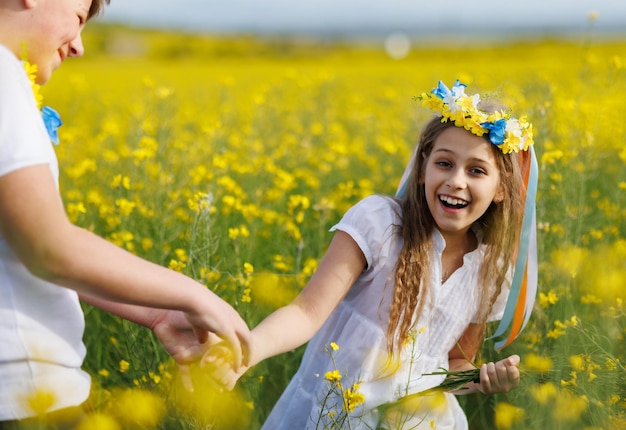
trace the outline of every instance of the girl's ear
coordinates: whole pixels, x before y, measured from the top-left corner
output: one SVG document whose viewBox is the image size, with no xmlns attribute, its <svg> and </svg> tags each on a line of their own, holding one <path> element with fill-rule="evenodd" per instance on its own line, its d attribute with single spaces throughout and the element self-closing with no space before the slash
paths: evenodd
<svg viewBox="0 0 626 430">
<path fill-rule="evenodd" d="M 497 204 L 497 203 L 501 203 L 504 199 L 505 192 L 502 184 L 500 184 L 497 189 L 493 199 L 493 202 Z"/>
</svg>

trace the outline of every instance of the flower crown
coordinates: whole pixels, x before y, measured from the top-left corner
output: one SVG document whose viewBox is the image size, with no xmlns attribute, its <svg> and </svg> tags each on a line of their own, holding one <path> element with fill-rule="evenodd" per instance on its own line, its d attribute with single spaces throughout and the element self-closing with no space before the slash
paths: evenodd
<svg viewBox="0 0 626 430">
<path fill-rule="evenodd" d="M 465 94 L 466 85 L 457 80 L 451 90 L 439 80 L 438 86 L 429 93 L 423 93 L 415 98 L 421 101 L 422 105 L 442 116 L 441 122 L 453 121 L 457 127 L 462 127 L 479 137 L 487 134 L 490 141 L 501 149 L 504 154 L 526 150 L 534 143 L 532 124 L 527 121 L 525 116 L 519 119 L 511 117 L 509 113 L 503 111 L 485 112 L 479 109 L 480 97 L 477 93 L 471 96 Z"/>
</svg>

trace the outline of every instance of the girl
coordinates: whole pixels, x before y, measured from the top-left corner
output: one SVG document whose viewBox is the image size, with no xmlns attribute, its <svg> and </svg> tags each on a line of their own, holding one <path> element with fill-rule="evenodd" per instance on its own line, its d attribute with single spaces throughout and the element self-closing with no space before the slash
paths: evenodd
<svg viewBox="0 0 626 430">
<path fill-rule="evenodd" d="M 516 151 L 528 149 L 533 137 L 530 125 L 498 111 L 485 111 L 477 96 L 465 96 L 464 85 L 457 82 L 451 91 L 441 83 L 432 93 L 419 96 L 425 104 L 440 114 L 425 126 L 409 170 L 408 180 L 400 186 L 399 198 L 371 196 L 352 207 L 331 231 L 337 231 L 315 274 L 294 302 L 272 313 L 252 331 L 251 364 L 295 348 L 310 340 L 298 371 L 264 424 L 264 429 L 353 428 L 414 428 L 467 429 L 469 423 L 452 393 L 433 398 L 410 396 L 440 385 L 445 375 L 431 375 L 442 368 L 454 371 L 472 368 L 484 335 L 486 323 L 502 316 L 510 285 L 511 262 L 515 256 L 522 204 L 520 190 L 523 186 Z M 518 355 L 481 366 L 479 381 L 466 385 L 463 394 L 478 390 L 484 393 L 506 392 L 519 385 Z M 221 368 L 225 363 L 216 348 L 205 357 L 204 364 L 218 366 L 214 374 L 230 387 L 241 374 Z"/>
</svg>

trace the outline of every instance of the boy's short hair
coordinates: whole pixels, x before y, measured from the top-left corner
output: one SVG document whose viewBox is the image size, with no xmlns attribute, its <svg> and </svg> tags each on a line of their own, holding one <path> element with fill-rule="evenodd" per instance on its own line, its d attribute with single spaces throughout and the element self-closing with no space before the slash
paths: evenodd
<svg viewBox="0 0 626 430">
<path fill-rule="evenodd" d="M 92 0 L 87 19 L 89 19 L 88 20 L 101 13 L 104 7 L 105 3 L 110 5 L 110 0 Z"/>
</svg>

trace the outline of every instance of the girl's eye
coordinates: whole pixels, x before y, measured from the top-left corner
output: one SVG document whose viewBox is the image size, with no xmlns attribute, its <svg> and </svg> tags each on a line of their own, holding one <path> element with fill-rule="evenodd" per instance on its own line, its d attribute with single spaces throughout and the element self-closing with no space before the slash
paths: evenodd
<svg viewBox="0 0 626 430">
<path fill-rule="evenodd" d="M 450 167 L 451 165 L 452 164 L 447 161 L 443 160 L 438 160 L 440 161 L 436 161 L 435 164 L 442 167 Z"/>
<path fill-rule="evenodd" d="M 486 175 L 486 173 L 483 169 L 479 168 L 474 168 L 470 169 L 470 172 L 475 175 Z"/>
</svg>

